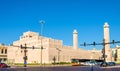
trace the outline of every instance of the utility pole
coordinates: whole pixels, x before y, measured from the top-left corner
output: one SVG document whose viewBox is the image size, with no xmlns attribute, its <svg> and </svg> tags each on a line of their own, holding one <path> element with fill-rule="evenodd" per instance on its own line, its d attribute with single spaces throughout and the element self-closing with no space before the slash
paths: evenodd
<svg viewBox="0 0 120 71">
<path fill-rule="evenodd" d="M 26 56 L 27 50 L 26 51 L 27 48 L 26 43 L 24 47 L 21 45 L 21 49 L 24 48 L 24 58 L 23 56 L 24 62 L 24 67 L 27 67 L 27 54 Z"/>
<path fill-rule="evenodd" d="M 105 39 L 103 39 L 103 54 L 104 62 L 106 62 L 106 58 L 105 47 L 106 43 L 105 45 Z"/>
<path fill-rule="evenodd" d="M 41 25 L 41 30 L 40 34 L 41 38 L 41 45 L 40 50 L 41 48 L 40 55 L 41 53 L 40 57 L 41 55 L 40 63 L 42 66 L 42 52 L 43 48 L 42 41 L 43 38 L 42 38 L 43 26 L 43 24 L 46 22 L 44 20 L 40 20 L 40 22 L 39 22 Z"/>
</svg>

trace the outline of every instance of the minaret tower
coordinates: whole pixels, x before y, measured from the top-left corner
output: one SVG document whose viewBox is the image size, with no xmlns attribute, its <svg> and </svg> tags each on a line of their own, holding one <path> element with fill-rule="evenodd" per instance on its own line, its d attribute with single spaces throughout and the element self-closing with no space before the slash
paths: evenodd
<svg viewBox="0 0 120 71">
<path fill-rule="evenodd" d="M 73 33 L 73 48 L 76 49 L 78 48 L 78 34 L 77 30 L 74 30 Z"/>
<path fill-rule="evenodd" d="M 109 28 L 109 26 L 107 22 L 105 22 L 104 27 L 104 37 L 105 43 L 109 43 L 110 41 Z M 106 44 L 105 47 L 105 55 L 107 55 L 106 60 L 106 62 L 108 62 L 112 61 L 112 57 L 111 52 L 112 52 L 110 46 L 110 44 Z"/>
</svg>

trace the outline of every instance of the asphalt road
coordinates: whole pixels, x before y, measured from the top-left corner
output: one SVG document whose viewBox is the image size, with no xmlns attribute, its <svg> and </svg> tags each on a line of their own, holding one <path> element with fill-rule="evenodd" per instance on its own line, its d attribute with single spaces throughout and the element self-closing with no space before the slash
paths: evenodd
<svg viewBox="0 0 120 71">
<path fill-rule="evenodd" d="M 23 68 L 25 67 L 20 67 L 6 68 L 0 69 L 0 71 L 92 71 L 92 67 L 90 66 L 53 66 L 51 67 L 29 67 Z M 120 71 L 120 66 L 116 66 L 104 67 L 106 68 L 98 66 L 94 66 L 93 69 L 93 71 Z"/>
</svg>

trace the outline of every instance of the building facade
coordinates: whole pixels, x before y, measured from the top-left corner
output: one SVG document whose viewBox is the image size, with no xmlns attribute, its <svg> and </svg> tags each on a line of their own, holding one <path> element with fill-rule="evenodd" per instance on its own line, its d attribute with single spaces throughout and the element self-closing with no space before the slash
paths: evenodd
<svg viewBox="0 0 120 71">
<path fill-rule="evenodd" d="M 7 60 L 7 46 L 3 45 L 5 44 L 0 44 L 0 62 L 6 62 Z"/>
<path fill-rule="evenodd" d="M 116 47 L 112 49 L 112 54 L 114 58 L 114 61 L 119 62 L 120 62 L 120 46 L 116 45 Z"/>
<path fill-rule="evenodd" d="M 73 46 L 67 46 L 63 45 L 63 41 L 61 40 L 54 39 L 46 37 L 40 36 L 39 35 L 37 32 L 33 32 L 29 31 L 22 34 L 24 35 L 20 36 L 20 40 L 12 42 L 14 46 L 9 46 L 8 51 L 10 53 L 6 54 L 8 55 L 8 60 L 9 62 L 18 63 L 23 63 L 24 61 L 23 56 L 24 58 L 24 49 L 22 49 L 18 46 L 25 46 L 26 43 L 27 49 L 27 53 L 26 51 L 27 59 L 27 63 L 53 63 L 55 58 L 56 63 L 57 62 L 71 62 L 71 59 L 75 59 L 73 58 L 80 59 L 100 59 L 102 58 L 102 54 L 100 50 L 99 51 L 97 50 L 84 50 L 78 47 L 78 37 L 77 32 L 75 29 L 73 32 Z M 43 47 L 42 52 L 41 51 L 41 46 Z M 33 48 L 34 45 L 34 50 Z"/>
</svg>

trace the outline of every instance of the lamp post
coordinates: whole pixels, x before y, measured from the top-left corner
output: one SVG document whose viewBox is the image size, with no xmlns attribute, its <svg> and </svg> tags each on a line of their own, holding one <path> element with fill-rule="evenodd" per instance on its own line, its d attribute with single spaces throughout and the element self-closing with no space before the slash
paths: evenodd
<svg viewBox="0 0 120 71">
<path fill-rule="evenodd" d="M 41 56 L 40 54 L 41 58 L 41 61 L 40 62 L 42 66 L 42 52 L 43 48 L 42 41 L 42 36 L 43 28 L 43 24 L 46 22 L 44 20 L 40 20 L 40 22 L 39 22 L 41 26 L 41 30 L 40 34 L 41 38 L 41 49 L 40 47 L 41 51 L 40 52 Z"/>
</svg>

